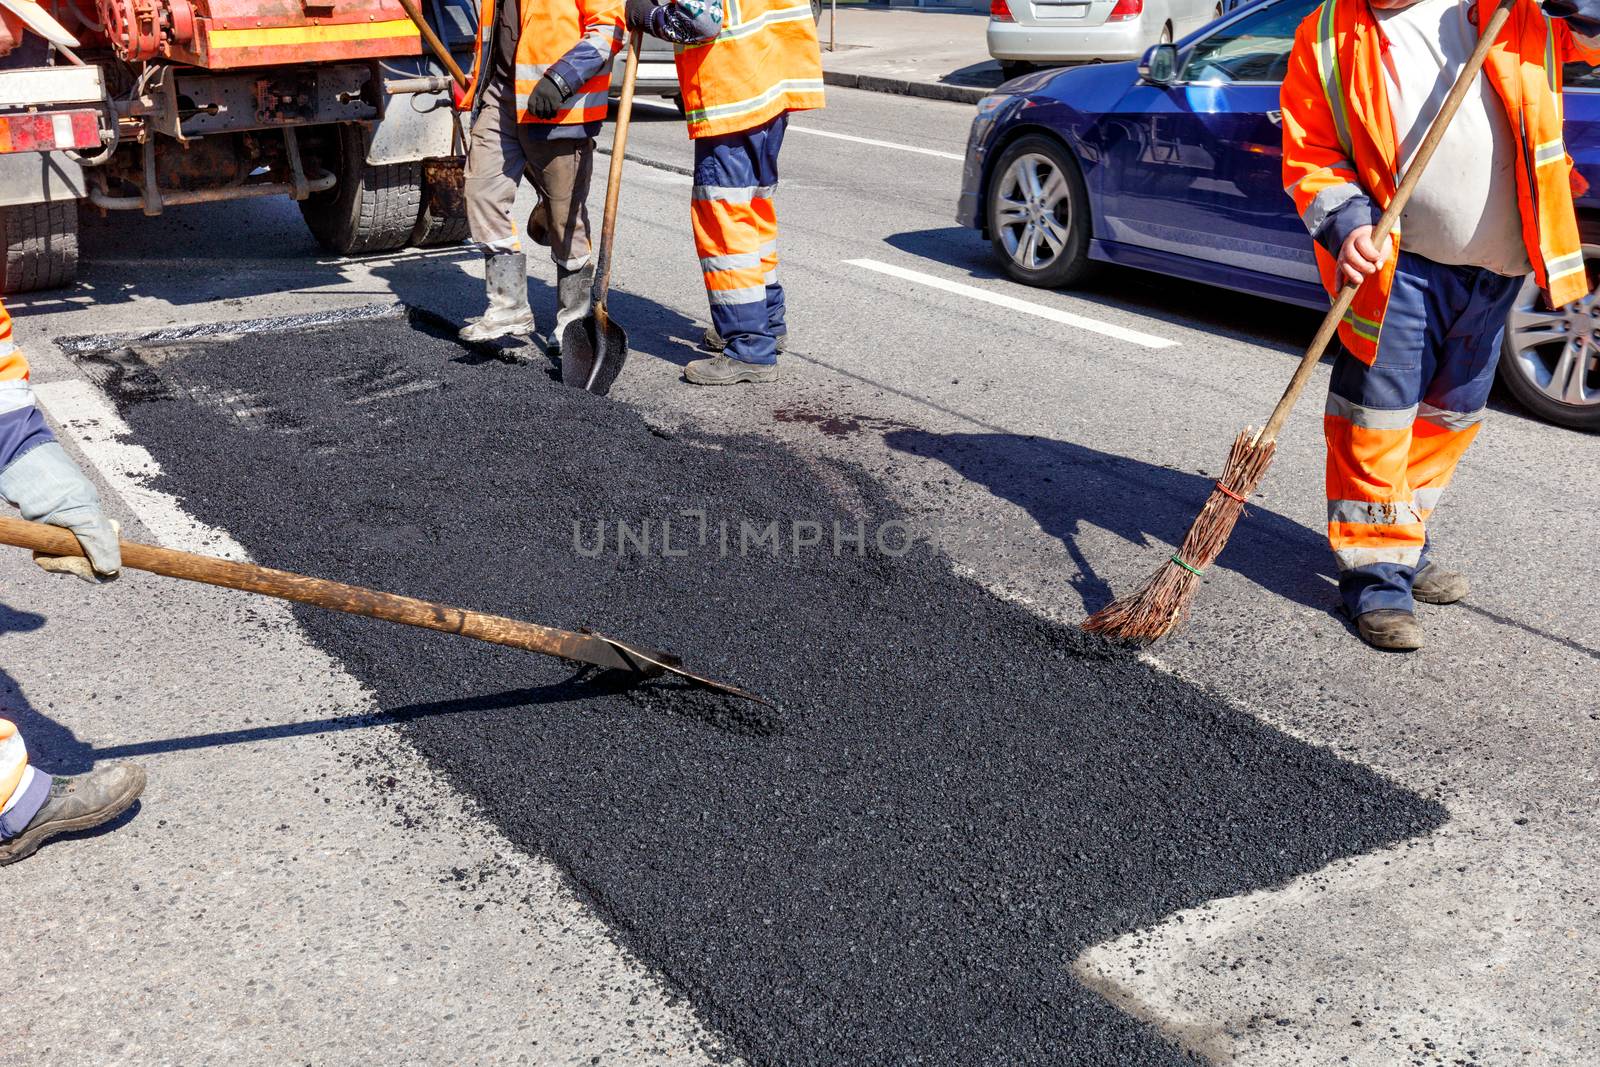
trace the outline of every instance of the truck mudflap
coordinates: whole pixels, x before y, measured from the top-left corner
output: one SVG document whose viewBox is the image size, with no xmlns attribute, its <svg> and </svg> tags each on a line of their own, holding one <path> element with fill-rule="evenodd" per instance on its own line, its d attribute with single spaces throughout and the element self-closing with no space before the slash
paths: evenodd
<svg viewBox="0 0 1600 1067">
<path fill-rule="evenodd" d="M 65 152 L 99 152 L 112 136 L 106 118 L 104 85 L 99 67 L 35 67 L 0 70 L 0 207 L 35 204 L 80 198 L 86 194 L 82 165 Z"/>
</svg>

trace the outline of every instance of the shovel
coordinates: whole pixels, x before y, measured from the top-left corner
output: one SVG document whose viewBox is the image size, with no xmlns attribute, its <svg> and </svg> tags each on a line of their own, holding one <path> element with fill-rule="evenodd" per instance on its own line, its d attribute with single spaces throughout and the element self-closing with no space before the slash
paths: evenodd
<svg viewBox="0 0 1600 1067">
<path fill-rule="evenodd" d="M 630 39 L 613 141 L 603 222 L 590 314 L 567 324 L 559 340 L 563 383 L 603 396 L 607 394 L 622 369 L 628 354 L 627 334 L 609 315 L 607 298 L 614 243 L 616 215 L 642 35 L 636 30 Z"/>
<path fill-rule="evenodd" d="M 674 654 L 627 644 L 593 631 L 573 632 L 324 579 L 320 579 L 252 564 L 121 540 L 122 563 L 126 568 L 303 603 L 329 610 L 448 633 L 626 673 L 641 681 L 670 673 L 702 687 L 767 704 L 767 700 L 745 690 L 688 672 Z M 0 543 L 54 556 L 84 556 L 76 536 L 60 527 L 0 515 Z"/>
</svg>

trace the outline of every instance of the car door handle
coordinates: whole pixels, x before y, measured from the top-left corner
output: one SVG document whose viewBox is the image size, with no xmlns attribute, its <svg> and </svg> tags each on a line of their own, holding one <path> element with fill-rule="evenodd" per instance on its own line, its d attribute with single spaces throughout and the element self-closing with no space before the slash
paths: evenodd
<svg viewBox="0 0 1600 1067">
<path fill-rule="evenodd" d="M 1282 111 L 1274 109 L 1266 112 L 1266 117 L 1273 125 L 1281 126 L 1282 122 Z"/>
</svg>

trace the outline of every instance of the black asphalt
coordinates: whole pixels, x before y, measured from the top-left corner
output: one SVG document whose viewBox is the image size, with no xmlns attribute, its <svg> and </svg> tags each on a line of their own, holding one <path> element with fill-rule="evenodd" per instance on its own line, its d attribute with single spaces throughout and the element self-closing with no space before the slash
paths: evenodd
<svg viewBox="0 0 1600 1067">
<path fill-rule="evenodd" d="M 1194 904 L 1276 883 L 1438 826 L 1444 810 L 1229 707 L 1203 691 L 986 594 L 923 543 L 901 557 L 873 549 L 874 531 L 898 514 L 883 488 L 862 475 L 759 439 L 657 433 L 632 408 L 554 384 L 541 367 L 486 362 L 400 319 L 110 352 L 125 417 L 165 470 L 161 480 L 200 520 L 226 528 L 263 563 L 673 648 L 698 669 L 773 696 L 776 711 L 658 684 L 627 694 L 544 658 L 302 608 L 306 631 L 376 693 L 421 749 L 516 842 L 559 863 L 625 943 L 682 989 L 737 1053 L 758 1064 L 1163 1064 L 1189 1061 L 1159 1037 L 1073 982 L 1069 964 L 1082 949 Z M 739 524 L 781 523 L 782 551 L 738 552 Z M 651 553 L 616 553 L 617 521 L 635 530 L 654 519 Z M 783 386 L 729 391 L 728 405 L 783 405 Z M 851 534 L 863 522 L 869 552 L 833 551 L 833 522 Z M 817 522 L 823 545 L 793 552 L 794 522 Z M 574 523 L 589 551 L 603 522 L 607 549 L 592 559 L 575 548 Z M 660 552 L 661 521 L 673 521 L 673 558 Z"/>
</svg>

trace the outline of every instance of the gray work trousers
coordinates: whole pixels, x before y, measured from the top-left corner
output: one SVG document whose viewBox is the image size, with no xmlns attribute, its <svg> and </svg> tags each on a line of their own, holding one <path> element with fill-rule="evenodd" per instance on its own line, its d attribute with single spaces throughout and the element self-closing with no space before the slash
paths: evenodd
<svg viewBox="0 0 1600 1067">
<path fill-rule="evenodd" d="M 483 88 L 484 100 L 471 129 L 465 173 L 465 200 L 471 235 L 486 253 L 518 251 L 521 246 L 517 225 L 511 214 L 522 176 L 530 178 L 540 199 L 527 225 L 533 242 L 550 247 L 553 262 L 568 271 L 586 267 L 591 257 L 587 204 L 594 157 L 594 139 L 587 137 L 542 138 L 517 120 L 515 96 L 509 76 L 492 77 Z"/>
</svg>

